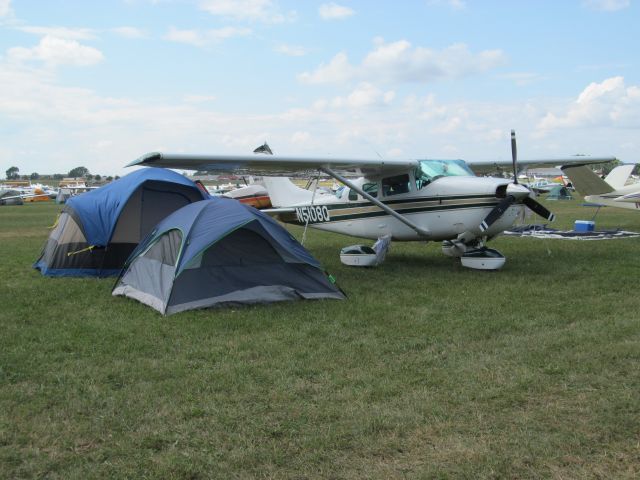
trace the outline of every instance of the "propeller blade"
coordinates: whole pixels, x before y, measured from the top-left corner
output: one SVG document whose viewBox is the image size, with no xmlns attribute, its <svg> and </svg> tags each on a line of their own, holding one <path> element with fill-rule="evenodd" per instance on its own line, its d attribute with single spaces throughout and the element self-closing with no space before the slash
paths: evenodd
<svg viewBox="0 0 640 480">
<path fill-rule="evenodd" d="M 518 184 L 517 175 L 518 177 L 517 160 L 517 148 L 516 141 L 515 130 L 511 130 L 511 142 L 512 158 L 514 177 L 514 182 L 512 183 Z"/>
<path fill-rule="evenodd" d="M 493 223 L 495 223 L 504 213 L 516 200 L 515 196 L 508 195 L 498 203 L 494 209 L 490 211 L 483 221 L 479 226 L 481 233 L 489 229 Z"/>
<path fill-rule="evenodd" d="M 551 222 L 553 222 L 555 218 L 554 214 L 551 212 L 541 204 L 531 197 L 528 197 L 523 200 L 524 204 L 535 213 Z"/>
</svg>

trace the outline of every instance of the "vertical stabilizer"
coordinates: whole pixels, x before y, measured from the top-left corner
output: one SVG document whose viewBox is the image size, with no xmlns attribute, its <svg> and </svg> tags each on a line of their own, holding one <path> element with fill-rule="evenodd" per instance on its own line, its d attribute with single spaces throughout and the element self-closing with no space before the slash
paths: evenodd
<svg viewBox="0 0 640 480">
<path fill-rule="evenodd" d="M 269 194 L 273 207 L 278 208 L 301 204 L 310 204 L 313 196 L 313 192 L 296 186 L 288 177 L 270 177 L 264 176 L 263 182 Z"/>
<path fill-rule="evenodd" d="M 584 196 L 591 195 L 600 195 L 612 192 L 615 189 L 592 171 L 589 167 L 583 165 L 581 166 L 568 166 L 562 167 L 562 169 L 570 179 L 575 189 Z"/>
<path fill-rule="evenodd" d="M 624 187 L 635 166 L 634 164 L 626 164 L 614 168 L 607 176 L 604 180 L 614 189 L 620 189 Z"/>
</svg>

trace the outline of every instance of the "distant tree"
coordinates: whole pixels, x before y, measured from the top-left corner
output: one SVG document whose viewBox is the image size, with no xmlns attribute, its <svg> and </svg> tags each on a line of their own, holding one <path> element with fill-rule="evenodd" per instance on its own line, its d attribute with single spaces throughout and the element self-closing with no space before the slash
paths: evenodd
<svg viewBox="0 0 640 480">
<path fill-rule="evenodd" d="M 73 169 L 69 171 L 68 176 L 76 178 L 83 177 L 87 176 L 89 174 L 89 170 L 85 167 L 84 166 L 80 166 Z"/>
<path fill-rule="evenodd" d="M 40 176 L 37 172 L 33 172 L 32 174 L 31 172 L 30 179 L 33 180 L 37 180 L 41 177 Z"/>
<path fill-rule="evenodd" d="M 14 166 L 13 166 L 6 170 L 6 179 L 9 180 L 14 180 L 19 178 L 19 168 Z"/>
<path fill-rule="evenodd" d="M 96 174 L 94 177 L 95 182 L 96 181 L 100 181 L 102 180 L 102 176 L 100 174 Z"/>
<path fill-rule="evenodd" d="M 620 160 L 615 160 L 612 162 L 602 163 L 589 165 L 591 169 L 597 172 L 600 172 L 601 175 L 606 176 L 612 170 L 616 167 L 623 164 Z"/>
<path fill-rule="evenodd" d="M 121 177 L 117 175 L 116 175 L 114 178 L 114 180 L 117 180 Z"/>
<path fill-rule="evenodd" d="M 607 163 L 605 163 L 602 167 L 602 171 L 603 175 L 607 175 L 616 167 L 622 165 L 622 161 L 616 160 L 615 161 Z"/>
<path fill-rule="evenodd" d="M 95 177 L 92 174 L 88 173 L 85 176 L 85 178 L 89 181 L 90 181 Z"/>
<path fill-rule="evenodd" d="M 107 175 L 106 180 L 109 182 L 113 181 L 113 177 L 112 176 L 108 176 Z"/>
<path fill-rule="evenodd" d="M 62 180 L 64 178 L 64 174 L 62 174 L 56 173 L 55 175 L 54 173 L 52 178 L 55 180 Z"/>
<path fill-rule="evenodd" d="M 23 180 L 29 180 L 29 176 L 27 175 L 21 175 L 23 176 L 18 176 L 18 178 L 21 178 Z"/>
</svg>

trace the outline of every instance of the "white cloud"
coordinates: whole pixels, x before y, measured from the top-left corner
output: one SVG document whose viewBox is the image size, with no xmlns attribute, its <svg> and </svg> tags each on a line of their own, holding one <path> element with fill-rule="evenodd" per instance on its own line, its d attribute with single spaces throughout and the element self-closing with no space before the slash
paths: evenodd
<svg viewBox="0 0 640 480">
<path fill-rule="evenodd" d="M 11 11 L 11 0 L 0 0 L 0 18 L 3 17 L 8 16 Z"/>
<path fill-rule="evenodd" d="M 200 0 L 200 8 L 213 15 L 227 17 L 245 21 L 259 21 L 267 23 L 280 23 L 294 20 L 296 16 L 295 11 L 291 11 L 286 14 L 281 13 L 273 4 L 271 0 Z"/>
<path fill-rule="evenodd" d="M 285 44 L 281 44 L 276 46 L 274 50 L 278 53 L 288 56 L 298 57 L 300 56 L 304 56 L 308 53 L 307 49 L 301 46 L 289 45 Z"/>
<path fill-rule="evenodd" d="M 354 77 L 357 73 L 357 69 L 351 66 L 345 53 L 341 52 L 336 55 L 328 64 L 322 64 L 312 73 L 304 72 L 297 77 L 304 83 L 313 84 L 336 83 L 344 82 Z"/>
<path fill-rule="evenodd" d="M 21 62 L 34 60 L 44 62 L 46 65 L 54 67 L 60 65 L 89 66 L 99 63 L 104 59 L 103 55 L 98 49 L 81 44 L 74 40 L 69 40 L 46 35 L 41 40 L 37 46 L 31 48 L 17 47 L 10 48 L 8 51 L 8 58 L 13 61 Z"/>
<path fill-rule="evenodd" d="M 640 86 L 634 86 L 626 87 L 623 77 L 618 76 L 607 79 L 600 83 L 592 83 L 583 90 L 576 100 L 572 102 L 565 108 L 563 113 L 548 112 L 539 123 L 538 128 L 541 133 L 545 133 L 552 129 L 561 128 L 574 128 L 594 126 L 607 127 L 615 126 L 627 128 L 640 128 Z"/>
<path fill-rule="evenodd" d="M 341 20 L 351 16 L 355 14 L 354 10 L 348 7 L 344 6 L 332 2 L 327 4 L 323 4 L 319 7 L 318 12 L 320 16 L 323 20 Z"/>
<path fill-rule="evenodd" d="M 297 131 L 292 135 L 291 139 L 291 143 L 297 145 L 302 144 L 302 145 L 306 144 L 310 141 L 311 137 L 310 133 L 306 131 Z"/>
<path fill-rule="evenodd" d="M 199 103 L 206 103 L 214 101 L 218 98 L 217 97 L 212 95 L 197 95 L 193 94 L 191 95 L 185 95 L 183 98 L 185 102 L 190 103 L 196 104 Z"/>
<path fill-rule="evenodd" d="M 372 84 L 363 82 L 347 96 L 344 102 L 338 102 L 334 101 L 334 104 L 339 105 L 343 103 L 350 107 L 353 108 L 362 108 L 377 105 L 390 104 L 396 96 L 394 91 L 383 92 Z"/>
<path fill-rule="evenodd" d="M 339 53 L 327 64 L 321 64 L 315 71 L 302 73 L 298 77 L 301 82 L 311 84 L 338 83 L 353 79 L 365 80 L 375 79 L 379 81 L 402 83 L 426 83 L 445 78 L 456 78 L 487 71 L 506 62 L 506 58 L 502 50 L 485 50 L 474 55 L 465 44 L 454 44 L 442 50 L 435 50 L 423 47 L 414 47 L 406 40 L 388 43 L 381 39 L 376 39 L 374 49 L 365 56 L 360 65 L 354 66 L 349 63 L 346 53 Z"/>
<path fill-rule="evenodd" d="M 16 28 L 23 32 L 40 36 L 47 36 L 69 40 L 91 40 L 96 38 L 96 33 L 93 29 L 85 28 L 52 27 L 29 26 L 20 26 Z"/>
<path fill-rule="evenodd" d="M 517 86 L 526 86 L 538 81 L 544 78 L 538 74 L 529 72 L 513 72 L 511 73 L 503 74 L 498 77 L 501 78 L 513 81 Z"/>
<path fill-rule="evenodd" d="M 253 32 L 248 28 L 226 27 L 204 31 L 196 30 L 182 30 L 174 27 L 170 27 L 169 31 L 164 38 L 169 41 L 188 44 L 199 47 L 204 47 L 213 44 L 219 43 L 229 38 L 247 36 Z"/>
<path fill-rule="evenodd" d="M 206 43 L 202 35 L 199 31 L 195 30 L 185 30 L 177 29 L 174 27 L 170 27 L 169 32 L 165 35 L 165 39 L 173 42 L 182 43 L 188 44 L 196 46 L 204 46 Z"/>
<path fill-rule="evenodd" d="M 455 10 L 464 10 L 466 7 L 466 2 L 462 0 L 429 0 L 427 5 L 437 6 L 441 5 L 445 5 Z"/>
<path fill-rule="evenodd" d="M 46 173 L 64 172 L 76 166 L 73 159 L 90 158 L 89 168 L 92 173 L 121 175 L 128 172 L 122 166 L 146 152 L 159 149 L 180 152 L 247 153 L 266 140 L 281 154 L 366 156 L 377 157 L 376 151 L 387 157 L 423 158 L 510 159 L 509 132 L 512 127 L 518 130 L 521 157 L 562 156 L 576 153 L 615 154 L 622 158 L 634 159 L 640 144 L 632 139 L 639 138 L 640 87 L 620 85 L 619 80 L 590 86 L 571 103 L 560 106 L 543 97 L 522 101 L 498 102 L 442 101 L 433 94 L 409 95 L 361 81 L 339 98 L 317 100 L 282 111 L 239 113 L 234 106 L 225 108 L 223 101 L 211 103 L 216 92 L 207 91 L 173 100 L 104 97 L 93 90 L 60 85 L 55 70 L 31 67 L 0 60 L 0 126 L 11 125 L 12 134 L 0 147 L 3 158 L 10 158 L 22 171 Z M 562 120 L 573 104 L 594 104 L 606 98 L 613 99 L 618 120 L 596 128 L 554 128 L 547 131 L 544 141 L 534 141 L 535 126 L 551 111 Z"/>
<path fill-rule="evenodd" d="M 588 8 L 595 10 L 604 11 L 616 11 L 627 8 L 629 7 L 631 3 L 630 0 L 584 0 L 583 5 Z"/>
<path fill-rule="evenodd" d="M 128 26 L 123 26 L 121 27 L 117 27 L 110 30 L 114 33 L 124 38 L 134 39 L 138 39 L 147 38 L 147 33 L 139 28 Z"/>
</svg>

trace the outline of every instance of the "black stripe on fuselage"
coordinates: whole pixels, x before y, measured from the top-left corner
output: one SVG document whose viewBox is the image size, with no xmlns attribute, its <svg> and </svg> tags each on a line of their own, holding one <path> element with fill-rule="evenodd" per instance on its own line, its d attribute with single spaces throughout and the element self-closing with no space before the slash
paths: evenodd
<svg viewBox="0 0 640 480">
<path fill-rule="evenodd" d="M 401 199 L 383 202 L 400 214 L 411 214 L 425 212 L 442 211 L 459 209 L 480 208 L 494 207 L 498 202 L 494 195 L 471 195 L 467 196 L 427 197 L 405 199 Z M 348 202 L 350 203 L 327 204 L 321 206 L 328 208 L 330 220 L 326 221 L 316 221 L 310 220 L 309 224 L 329 223 L 350 220 L 385 216 L 389 214 L 371 202 Z M 282 215 L 282 220 L 289 223 L 306 223 L 299 221 L 294 212 L 290 215 Z M 306 209 L 311 206 L 298 208 Z M 413 204 L 409 208 L 408 204 Z M 407 205 L 404 209 L 403 204 Z"/>
<path fill-rule="evenodd" d="M 409 214 L 427 212 L 474 208 L 494 207 L 498 202 L 483 202 L 483 203 L 444 205 L 418 207 L 402 209 L 397 208 L 393 209 L 399 214 Z M 330 218 L 329 222 L 313 222 L 316 223 L 328 223 L 336 221 L 351 220 L 355 219 L 376 217 L 389 215 L 388 213 L 378 208 L 376 211 L 350 214 L 332 215 L 330 209 Z"/>
</svg>

